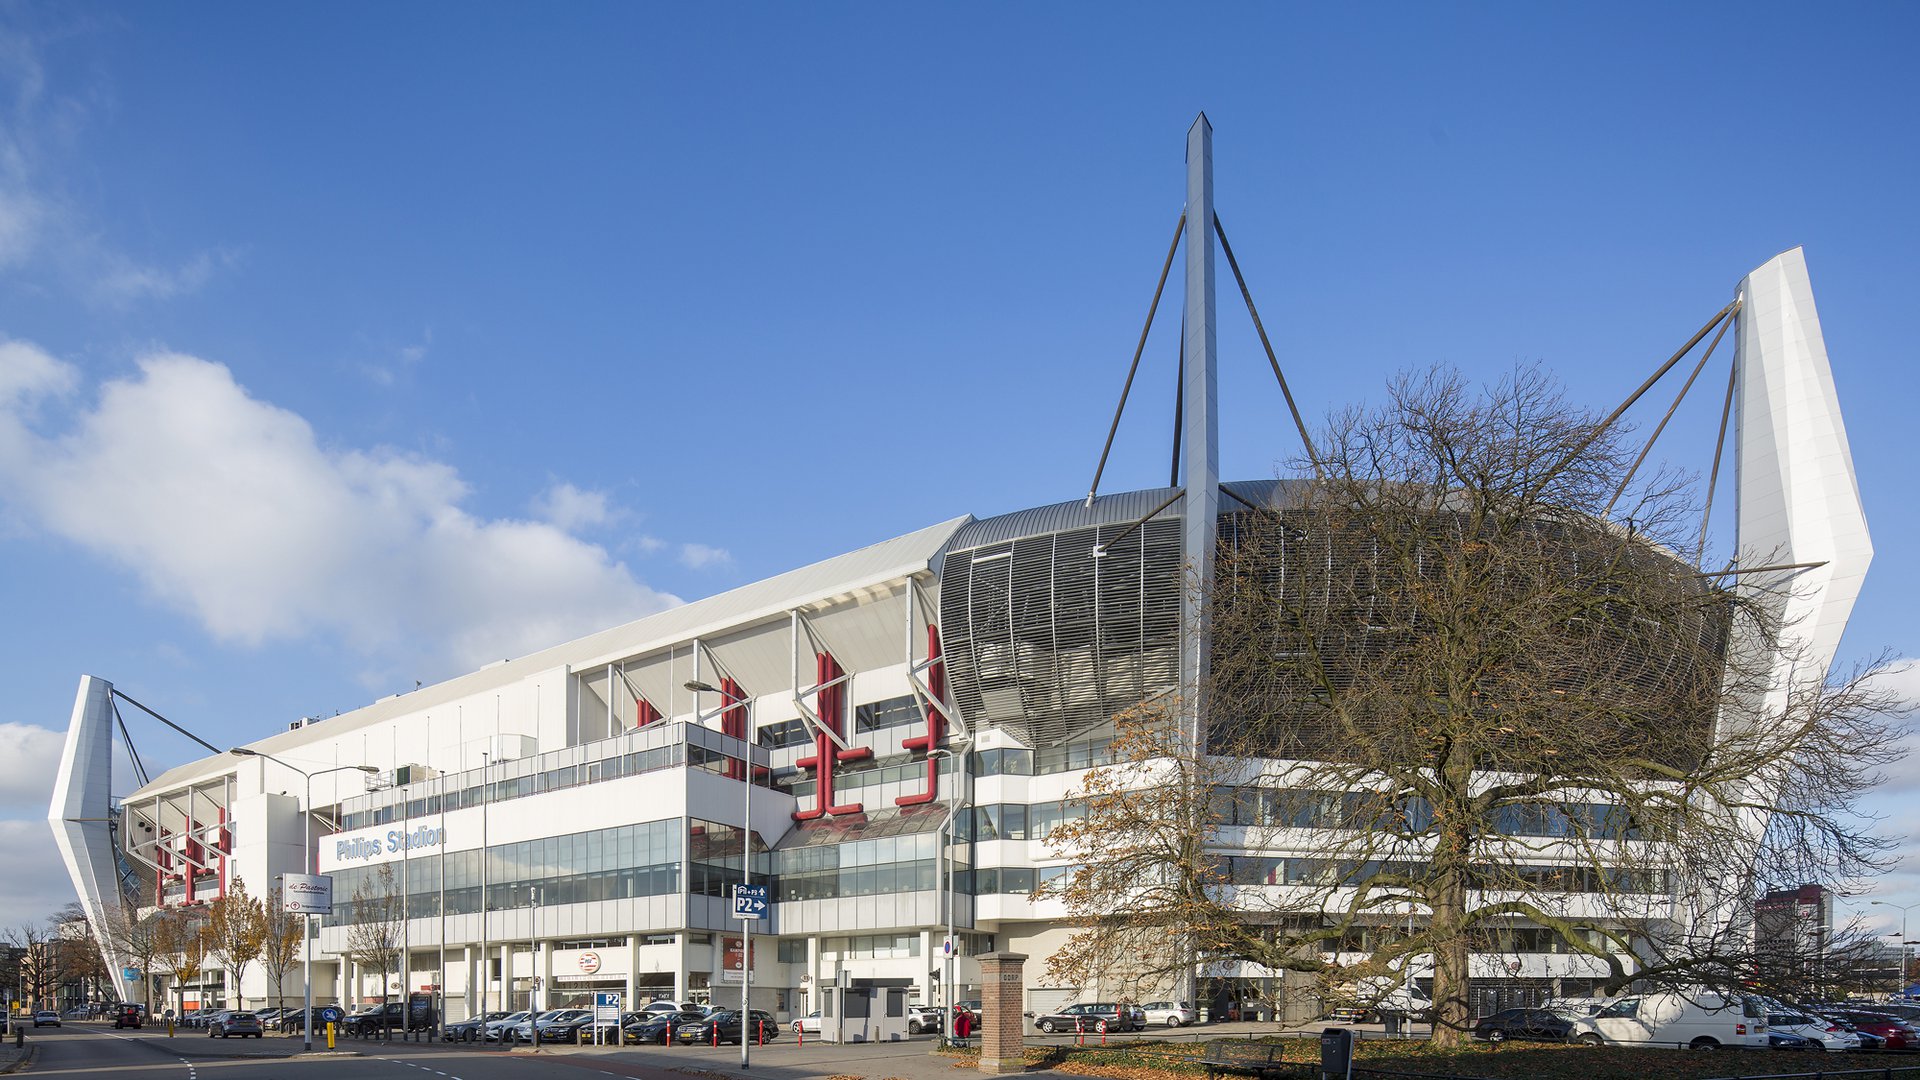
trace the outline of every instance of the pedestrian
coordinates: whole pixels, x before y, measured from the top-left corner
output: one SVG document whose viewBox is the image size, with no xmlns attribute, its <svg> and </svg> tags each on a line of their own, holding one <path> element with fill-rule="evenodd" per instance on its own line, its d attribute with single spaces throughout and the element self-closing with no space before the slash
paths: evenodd
<svg viewBox="0 0 1920 1080">
<path fill-rule="evenodd" d="M 962 1046 L 966 1046 L 973 1028 L 973 1018 L 969 1009 L 963 1005 L 957 1009 L 954 1021 L 954 1032 L 957 1042 Z"/>
</svg>

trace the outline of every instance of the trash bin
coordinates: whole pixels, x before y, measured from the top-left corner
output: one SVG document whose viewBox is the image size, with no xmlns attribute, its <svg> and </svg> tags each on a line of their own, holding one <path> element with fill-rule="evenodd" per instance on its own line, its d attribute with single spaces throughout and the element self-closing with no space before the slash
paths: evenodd
<svg viewBox="0 0 1920 1080">
<path fill-rule="evenodd" d="M 1385 1034 L 1395 1036 L 1403 1034 L 1406 1026 L 1406 1018 L 1404 1013 L 1389 1011 L 1382 1013 L 1382 1020 Z"/>
</svg>

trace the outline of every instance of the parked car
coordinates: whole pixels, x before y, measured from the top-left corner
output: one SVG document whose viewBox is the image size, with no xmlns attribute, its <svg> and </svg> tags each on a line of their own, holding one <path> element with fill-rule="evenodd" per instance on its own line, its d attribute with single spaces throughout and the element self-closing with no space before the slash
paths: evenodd
<svg viewBox="0 0 1920 1080">
<path fill-rule="evenodd" d="M 1881 1050 L 1913 1050 L 1920 1042 L 1912 1029 L 1890 1014 L 1849 1009 L 1835 1010 L 1829 1015 L 1835 1019 L 1844 1020 L 1861 1032 L 1872 1034 L 1882 1041 Z"/>
<path fill-rule="evenodd" d="M 217 1010 L 198 1010 L 189 1015 L 189 1026 L 201 1029 L 208 1029 L 220 1021 L 229 1010 L 221 1009 Z"/>
<path fill-rule="evenodd" d="M 1769 1049 L 1777 1050 L 1814 1052 L 1822 1049 L 1814 1041 L 1796 1035 L 1770 1030 L 1767 1035 Z"/>
<path fill-rule="evenodd" d="M 1662 1047 L 1683 1047 L 1696 1050 L 1748 1047 L 1763 1048 L 1768 1044 L 1765 1014 L 1758 999 L 1703 990 L 1687 993 L 1667 991 L 1622 997 L 1593 1016 L 1573 1021 L 1569 1039 L 1585 1045 L 1616 1045 Z"/>
<path fill-rule="evenodd" d="M 209 1037 L 229 1038 L 233 1036 L 263 1038 L 263 1029 L 257 1016 L 251 1012 L 240 1010 L 233 1010 L 223 1013 L 219 1019 L 209 1025 Z"/>
<path fill-rule="evenodd" d="M 642 1013 L 658 1015 L 693 1012 L 703 1016 L 712 1010 L 708 1007 L 691 1002 L 675 1002 L 668 1000 L 662 999 L 651 1002 L 640 1010 Z"/>
<path fill-rule="evenodd" d="M 1131 1007 L 1109 1002 L 1072 1004 L 1057 1012 L 1036 1017 L 1034 1024 L 1040 1031 L 1051 1034 L 1057 1031 L 1089 1031 L 1114 1032 L 1140 1030 L 1145 1026 L 1139 1015 Z"/>
<path fill-rule="evenodd" d="M 1473 1037 L 1496 1043 L 1511 1039 L 1564 1042 L 1573 1025 L 1572 1021 L 1550 1010 L 1538 1008 L 1514 1008 L 1501 1011 L 1478 1021 L 1472 1029 Z"/>
<path fill-rule="evenodd" d="M 744 1028 L 755 1042 L 770 1041 L 778 1037 L 779 1025 L 771 1014 L 758 1010 L 751 1010 L 751 1026 L 743 1025 L 737 1010 L 717 1010 L 699 1019 L 683 1023 L 674 1029 L 674 1039 L 679 1042 L 736 1043 L 741 1041 Z"/>
<path fill-rule="evenodd" d="M 907 1025 L 909 1034 L 937 1033 L 943 1029 L 943 1010 L 930 1006 L 907 1006 Z"/>
<path fill-rule="evenodd" d="M 492 1011 L 443 1026 L 441 1030 L 441 1041 L 456 1042 L 470 1042 L 484 1040 L 486 1025 L 493 1021 L 503 1019 L 510 1014 L 503 1011 Z"/>
<path fill-rule="evenodd" d="M 62 1026 L 59 1014 L 51 1010 L 41 1010 L 33 1013 L 33 1023 L 36 1028 L 46 1025 L 58 1027 Z"/>
<path fill-rule="evenodd" d="M 1149 1025 L 1157 1023 L 1170 1028 L 1174 1028 L 1197 1023 L 1199 1019 L 1198 1011 L 1188 1002 L 1156 1001 L 1147 1003 L 1141 1007 L 1144 1022 Z"/>
<path fill-rule="evenodd" d="M 537 1018 L 525 1019 L 512 1026 L 509 1037 L 518 1042 L 531 1042 L 537 1025 L 540 1041 L 545 1042 L 573 1041 L 581 1028 L 591 1024 L 593 1017 L 592 1010 L 574 1009 L 554 1009 L 541 1013 Z"/>
<path fill-rule="evenodd" d="M 346 1017 L 342 1029 L 349 1035 L 365 1038 L 388 1031 L 431 1030 L 437 1018 L 430 999 L 416 997 L 409 1001 L 393 1001 L 371 1005 Z"/>
<path fill-rule="evenodd" d="M 1793 1035 L 1813 1042 L 1814 1048 L 1834 1051 L 1857 1050 L 1861 1048 L 1861 1037 L 1831 1021 L 1809 1014 L 1780 1011 L 1769 1011 L 1767 1018 L 1769 1032 Z"/>
<path fill-rule="evenodd" d="M 814 1010 L 806 1016 L 794 1020 L 791 1024 L 791 1029 L 796 1035 L 807 1034 L 819 1035 L 822 1030 L 822 1015 L 820 1010 Z"/>
<path fill-rule="evenodd" d="M 627 1044 L 666 1044 L 681 1025 L 705 1019 L 705 1013 L 697 1010 L 638 1014 L 622 1026 L 622 1041 Z"/>
<path fill-rule="evenodd" d="M 484 1029 L 484 1037 L 486 1041 L 500 1041 L 512 1038 L 511 1032 L 531 1015 L 527 1010 L 510 1013 L 500 1019 L 486 1022 Z"/>
<path fill-rule="evenodd" d="M 324 1031 L 325 1025 L 330 1022 L 337 1024 L 343 1023 L 346 1017 L 345 1011 L 337 1004 L 314 1006 L 310 1014 L 315 1024 L 316 1033 Z M 275 1022 L 275 1027 L 284 1032 L 304 1032 L 309 1016 L 304 1010 L 296 1009 L 282 1014 Z"/>
</svg>

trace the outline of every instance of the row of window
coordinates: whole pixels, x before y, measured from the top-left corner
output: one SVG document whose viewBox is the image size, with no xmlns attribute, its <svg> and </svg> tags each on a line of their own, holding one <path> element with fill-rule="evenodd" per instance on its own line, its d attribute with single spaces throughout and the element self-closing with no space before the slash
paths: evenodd
<svg viewBox="0 0 1920 1080">
<path fill-rule="evenodd" d="M 1111 747 L 1111 736 L 1105 736 L 1095 739 L 1068 743 L 1035 751 L 1017 748 L 1007 748 L 982 751 L 974 755 L 972 774 L 981 777 L 997 775 L 1042 775 L 1097 767 L 1117 763 L 1118 759 Z"/>
<path fill-rule="evenodd" d="M 924 719 L 924 713 L 910 694 L 854 706 L 854 732 L 858 734 L 913 724 Z M 771 750 L 803 745 L 811 741 L 811 732 L 803 720 L 795 719 L 762 725 L 755 735 L 760 746 Z"/>
<path fill-rule="evenodd" d="M 1220 825 L 1310 829 L 1378 828 L 1418 835 L 1432 828 L 1431 806 L 1418 797 L 1398 798 L 1382 793 L 1361 791 L 1338 792 L 1258 786 L 1236 786 L 1217 789 L 1210 802 L 1213 819 Z M 1564 805 L 1529 804 L 1500 806 L 1491 817 L 1494 830 L 1504 835 L 1553 838 L 1642 839 L 1643 831 L 1622 806 L 1583 803 Z"/>
<path fill-rule="evenodd" d="M 340 819 L 343 831 L 427 816 L 540 793 L 676 767 L 687 762 L 687 750 L 696 750 L 704 763 L 712 753 L 703 748 L 674 744 L 564 767 L 524 776 L 494 781 L 349 812 Z"/>
<path fill-rule="evenodd" d="M 1667 877 L 1663 871 L 1583 866 L 1505 864 L 1474 866 L 1475 887 L 1492 890 L 1521 886 L 1553 892 L 1584 893 L 1659 893 L 1667 890 Z M 1423 864 L 1374 860 L 1361 862 L 1305 857 L 1232 856 L 1223 858 L 1222 876 L 1227 883 L 1237 885 L 1291 885 L 1325 887 L 1356 885 L 1383 873 L 1417 877 Z"/>
</svg>

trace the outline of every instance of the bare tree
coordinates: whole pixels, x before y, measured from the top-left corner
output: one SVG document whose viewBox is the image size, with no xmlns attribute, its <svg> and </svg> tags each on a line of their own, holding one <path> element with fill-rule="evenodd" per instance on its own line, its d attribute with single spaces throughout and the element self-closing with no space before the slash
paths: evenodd
<svg viewBox="0 0 1920 1080">
<path fill-rule="evenodd" d="M 264 933 L 261 905 L 247 890 L 244 880 L 236 877 L 224 894 L 209 904 L 206 928 L 209 951 L 233 979 L 233 1004 L 237 1007 L 245 1007 L 241 988 L 245 970 L 261 955 Z"/>
<path fill-rule="evenodd" d="M 79 983 L 82 999 L 90 1003 L 105 998 L 112 974 L 99 938 L 83 906 L 77 902 L 69 902 L 52 917 L 59 983 Z"/>
<path fill-rule="evenodd" d="M 131 906 L 123 904 L 110 908 L 104 916 L 104 931 L 110 950 L 131 967 L 140 972 L 143 1004 L 152 1011 L 151 991 L 152 979 L 164 944 L 161 924 L 166 917 L 164 912 L 154 912 L 143 916 Z"/>
<path fill-rule="evenodd" d="M 52 997 L 60 979 L 60 965 L 57 935 L 48 924 L 25 923 L 5 931 L 5 942 L 18 951 L 18 975 L 21 992 L 31 1009 L 52 1008 Z"/>
<path fill-rule="evenodd" d="M 391 864 L 382 864 L 375 873 L 364 878 L 354 889 L 347 940 L 347 956 L 363 967 L 380 973 L 383 1017 L 392 975 L 398 971 L 403 956 L 404 900 Z"/>
<path fill-rule="evenodd" d="M 271 982 L 274 1005 L 280 1005 L 285 977 L 298 965 L 306 932 L 305 916 L 286 912 L 283 895 L 277 892 L 261 899 L 262 941 L 260 961 Z"/>
<path fill-rule="evenodd" d="M 1568 405 L 1538 370 L 1524 369 L 1481 394 L 1451 372 L 1399 379 L 1383 408 L 1342 412 L 1317 439 L 1316 480 L 1291 483 L 1280 507 L 1243 509 L 1224 521 L 1217 573 L 1205 597 L 1213 628 L 1213 666 L 1203 686 L 1211 723 L 1203 737 L 1143 718 L 1136 754 L 1087 785 L 1104 810 L 1081 821 L 1064 849 L 1087 863 L 1064 893 L 1087 929 L 1067 951 L 1086 953 L 1095 926 L 1123 918 L 1172 928 L 1151 967 L 1173 971 L 1196 946 L 1203 957 L 1316 974 L 1324 986 L 1385 992 L 1430 962 L 1438 1043 L 1464 1039 L 1474 954 L 1530 950 L 1541 942 L 1586 961 L 1615 990 L 1633 980 L 1691 986 L 1751 983 L 1756 967 L 1750 901 L 1765 886 L 1848 880 L 1879 865 L 1888 847 L 1847 811 L 1898 753 L 1888 722 L 1899 704 L 1876 685 L 1877 664 L 1829 678 L 1789 678 L 1801 639 L 1780 619 L 1792 574 L 1745 578 L 1738 589 L 1674 556 L 1697 526 L 1682 478 L 1661 470 L 1630 486 L 1634 451 L 1620 430 Z M 1189 816 L 1210 791 L 1208 822 L 1176 818 L 1213 853 L 1209 860 L 1127 804 L 1134 798 Z M 1764 565 L 1768 553 L 1743 553 L 1742 565 Z"/>
<path fill-rule="evenodd" d="M 185 1014 L 185 985 L 199 979 L 202 973 L 207 939 L 205 920 L 195 913 L 184 909 L 167 909 L 154 914 L 155 964 L 168 974 L 176 993 L 177 1013 Z"/>
</svg>

